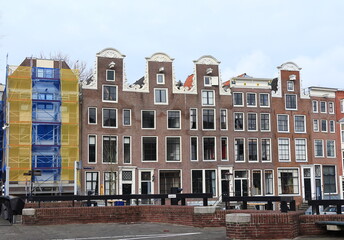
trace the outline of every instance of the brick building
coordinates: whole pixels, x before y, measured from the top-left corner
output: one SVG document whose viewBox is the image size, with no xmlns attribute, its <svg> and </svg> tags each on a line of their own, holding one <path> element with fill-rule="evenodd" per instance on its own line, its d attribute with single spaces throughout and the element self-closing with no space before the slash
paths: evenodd
<svg viewBox="0 0 344 240">
<path fill-rule="evenodd" d="M 339 198 L 342 194 L 339 180 L 342 175 L 342 162 L 338 157 L 337 145 L 339 141 L 337 111 L 336 89 L 312 87 L 306 92 L 301 88 L 300 68 L 296 64 L 288 62 L 278 67 L 279 73 L 278 78 L 254 78 L 244 74 L 222 83 L 219 68 L 220 62 L 212 56 L 203 56 L 194 62 L 194 71 L 184 83 L 176 82 L 173 67 L 173 59 L 163 53 L 156 53 L 146 59 L 145 76 L 133 84 L 127 82 L 124 69 L 124 55 L 115 49 L 107 48 L 96 54 L 96 64 L 93 78 L 83 84 L 81 114 L 82 127 L 81 136 L 82 145 L 81 158 L 82 164 L 81 181 L 82 185 L 81 192 L 93 191 L 97 194 L 169 193 L 172 187 L 182 187 L 183 191 L 195 193 L 210 192 L 217 198 L 223 194 L 264 196 L 269 195 L 293 196 L 299 201 L 312 198 Z"/>
</svg>

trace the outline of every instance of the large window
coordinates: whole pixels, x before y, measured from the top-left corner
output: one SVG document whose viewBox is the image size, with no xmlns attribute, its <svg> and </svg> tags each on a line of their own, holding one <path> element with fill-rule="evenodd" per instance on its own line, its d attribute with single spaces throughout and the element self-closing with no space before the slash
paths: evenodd
<svg viewBox="0 0 344 240">
<path fill-rule="evenodd" d="M 90 191 L 96 195 L 100 194 L 99 193 L 99 173 L 97 172 L 86 172 L 86 192 L 88 192 Z"/>
<path fill-rule="evenodd" d="M 279 169 L 278 172 L 279 190 L 279 194 L 283 195 L 286 194 L 286 195 L 291 194 L 299 194 L 299 176 L 298 169 Z"/>
<path fill-rule="evenodd" d="M 131 124 L 131 110 L 129 109 L 123 109 L 123 125 L 126 126 L 130 126 Z"/>
<path fill-rule="evenodd" d="M 169 161 L 181 161 L 181 141 L 180 137 L 166 137 L 166 150 L 167 148 L 166 156 L 166 160 Z"/>
<path fill-rule="evenodd" d="M 154 89 L 154 103 L 157 104 L 168 104 L 167 91 L 167 89 Z"/>
<path fill-rule="evenodd" d="M 235 157 L 235 161 L 242 162 L 243 162 L 245 158 L 244 157 L 244 151 L 245 153 L 244 146 L 244 139 L 238 138 L 236 139 L 234 139 L 234 145 Z"/>
<path fill-rule="evenodd" d="M 251 106 L 252 107 L 256 106 L 256 94 L 254 93 L 247 93 L 247 106 Z"/>
<path fill-rule="evenodd" d="M 190 129 L 196 130 L 197 128 L 197 109 L 192 108 L 191 110 L 190 108 Z"/>
<path fill-rule="evenodd" d="M 103 88 L 103 101 L 110 102 L 117 102 L 117 86 L 109 85 L 104 85 Z"/>
<path fill-rule="evenodd" d="M 88 123 L 91 124 L 97 124 L 97 108 L 93 107 L 89 107 L 88 110 Z"/>
<path fill-rule="evenodd" d="M 331 158 L 335 157 L 335 140 L 327 140 L 326 143 L 327 157 L 331 157 Z"/>
<path fill-rule="evenodd" d="M 116 128 L 117 126 L 117 110 L 115 109 L 102 109 L 103 111 L 103 127 L 111 127 Z"/>
<path fill-rule="evenodd" d="M 228 160 L 228 138 L 226 137 L 221 137 L 221 160 Z"/>
<path fill-rule="evenodd" d="M 117 137 L 115 136 L 103 136 L 103 162 L 106 163 L 117 163 Z"/>
<path fill-rule="evenodd" d="M 190 148 L 191 152 L 190 154 L 191 158 L 191 161 L 197 161 L 198 159 L 198 138 L 196 137 L 190 137 L 190 142 L 191 150 Z"/>
<path fill-rule="evenodd" d="M 216 196 L 216 171 L 214 170 L 192 170 L 192 193 L 211 193 Z"/>
<path fill-rule="evenodd" d="M 240 131 L 244 130 L 244 124 L 243 120 L 244 121 L 243 117 L 244 113 L 234 113 L 234 128 L 236 131 Z"/>
<path fill-rule="evenodd" d="M 320 103 L 320 112 L 322 113 L 326 113 L 327 111 L 326 106 L 326 102 L 322 101 Z"/>
<path fill-rule="evenodd" d="M 107 195 L 115 195 L 116 193 L 116 184 L 117 186 L 116 179 L 116 172 L 104 172 L 104 194 Z"/>
<path fill-rule="evenodd" d="M 213 109 L 203 109 L 203 129 L 210 130 L 214 130 L 215 128 L 215 110 Z"/>
<path fill-rule="evenodd" d="M 256 131 L 257 129 L 257 114 L 255 113 L 248 113 L 247 116 L 248 119 L 247 124 L 247 130 L 250 131 Z"/>
<path fill-rule="evenodd" d="M 336 179 L 335 166 L 323 166 L 323 173 L 324 189 L 324 193 L 336 193 Z"/>
<path fill-rule="evenodd" d="M 142 128 L 147 129 L 154 129 L 155 127 L 155 111 L 153 111 L 143 110 L 142 113 Z"/>
<path fill-rule="evenodd" d="M 273 170 L 264 170 L 264 174 L 265 188 L 265 195 L 273 195 Z"/>
<path fill-rule="evenodd" d="M 264 161 L 271 161 L 271 140 L 269 139 L 261 139 L 261 160 Z"/>
<path fill-rule="evenodd" d="M 253 170 L 252 175 L 253 180 L 252 181 L 252 187 L 253 185 L 252 191 L 252 195 L 255 196 L 262 195 L 262 175 L 260 170 Z"/>
<path fill-rule="evenodd" d="M 239 93 L 235 92 L 234 94 L 233 92 L 233 105 L 236 106 L 241 106 L 245 105 L 243 103 L 243 93 Z"/>
<path fill-rule="evenodd" d="M 298 133 L 304 133 L 306 131 L 305 126 L 305 116 L 296 115 L 298 116 L 294 116 L 295 132 Z"/>
<path fill-rule="evenodd" d="M 96 135 L 89 135 L 88 138 L 88 162 L 91 163 L 96 163 Z"/>
<path fill-rule="evenodd" d="M 213 106 L 215 104 L 214 95 L 214 91 L 210 90 L 202 90 L 202 105 L 205 106 Z"/>
<path fill-rule="evenodd" d="M 248 160 L 251 161 L 258 161 L 258 140 L 256 139 L 248 139 Z"/>
<path fill-rule="evenodd" d="M 260 116 L 260 121 L 261 131 L 270 131 L 270 114 L 268 113 L 261 113 Z"/>
<path fill-rule="evenodd" d="M 142 161 L 157 161 L 157 137 L 142 137 Z"/>
<path fill-rule="evenodd" d="M 278 131 L 281 132 L 289 132 L 289 119 L 288 115 L 277 115 L 278 127 Z"/>
<path fill-rule="evenodd" d="M 307 161 L 307 150 L 306 139 L 295 139 L 295 153 L 296 161 L 301 162 L 303 162 Z"/>
<path fill-rule="evenodd" d="M 113 70 L 106 70 L 106 80 L 109 81 L 115 81 L 115 71 Z"/>
<path fill-rule="evenodd" d="M 279 161 L 284 161 L 282 162 L 290 161 L 290 143 L 289 138 L 279 138 L 278 141 L 278 149 Z"/>
<path fill-rule="evenodd" d="M 314 140 L 314 143 L 315 157 L 323 157 L 324 155 L 323 140 Z"/>
<path fill-rule="evenodd" d="M 220 126 L 221 130 L 227 130 L 227 110 L 225 109 L 221 109 L 220 112 L 221 113 L 220 120 Z"/>
<path fill-rule="evenodd" d="M 215 141 L 215 137 L 204 137 L 203 140 L 203 160 L 206 161 L 212 161 L 216 160 Z"/>
<path fill-rule="evenodd" d="M 313 113 L 317 113 L 318 111 L 318 101 L 314 100 L 313 99 L 312 104 Z"/>
<path fill-rule="evenodd" d="M 260 107 L 268 107 L 270 106 L 269 99 L 269 94 L 267 93 L 260 93 L 259 95 Z"/>
<path fill-rule="evenodd" d="M 291 95 L 287 94 L 286 97 L 286 109 L 289 110 L 296 110 L 297 108 L 297 106 L 296 95 Z"/>
<path fill-rule="evenodd" d="M 123 161 L 126 165 L 127 164 L 131 163 L 131 138 L 127 136 L 125 137 L 123 137 Z"/>
<path fill-rule="evenodd" d="M 171 129 L 180 129 L 181 125 L 180 127 L 180 111 L 168 111 L 168 128 Z"/>
</svg>

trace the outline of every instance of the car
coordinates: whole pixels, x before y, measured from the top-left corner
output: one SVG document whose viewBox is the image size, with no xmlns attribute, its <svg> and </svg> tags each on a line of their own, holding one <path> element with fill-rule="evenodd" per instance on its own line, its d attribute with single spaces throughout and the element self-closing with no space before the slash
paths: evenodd
<svg viewBox="0 0 344 240">
<path fill-rule="evenodd" d="M 325 208 L 323 212 L 324 215 L 333 215 L 338 213 L 336 213 L 337 209 L 336 206 L 329 206 Z M 341 213 L 344 214 L 344 206 L 341 206 Z"/>
</svg>

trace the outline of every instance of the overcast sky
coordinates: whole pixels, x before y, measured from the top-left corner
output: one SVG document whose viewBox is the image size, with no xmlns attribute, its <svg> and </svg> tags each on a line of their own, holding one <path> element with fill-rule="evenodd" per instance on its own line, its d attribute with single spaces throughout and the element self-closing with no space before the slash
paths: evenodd
<svg viewBox="0 0 344 240">
<path fill-rule="evenodd" d="M 338 0 L 287 0 L 207 0 L 121 0 L 60 0 L 56 1 L 38 0 L 0 0 L 0 82 L 5 82 L 6 55 L 8 54 L 8 65 L 19 65 L 25 57 L 62 53 L 68 55 L 72 59 L 86 62 L 89 67 L 93 67 L 96 53 L 107 47 L 114 47 L 126 56 L 125 60 L 128 82 L 134 82 L 145 74 L 145 58 L 157 52 L 164 52 L 174 59 L 174 65 L 177 80 L 184 81 L 189 74 L 193 73 L 193 61 L 204 55 L 211 55 L 221 61 L 222 82 L 242 73 L 255 77 L 264 77 L 271 78 L 277 76 L 277 67 L 288 61 L 293 61 L 302 68 L 301 77 L 303 81 L 303 87 L 318 86 L 344 88 L 344 0 Z"/>
</svg>

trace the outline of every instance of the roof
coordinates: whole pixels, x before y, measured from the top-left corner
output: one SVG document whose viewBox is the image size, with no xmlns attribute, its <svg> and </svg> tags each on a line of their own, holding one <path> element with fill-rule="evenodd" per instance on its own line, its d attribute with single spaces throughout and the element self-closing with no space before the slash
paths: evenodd
<svg viewBox="0 0 344 240">
<path fill-rule="evenodd" d="M 194 74 L 192 74 L 188 76 L 184 84 L 184 88 L 185 87 L 191 88 L 193 84 L 193 80 Z"/>
</svg>

